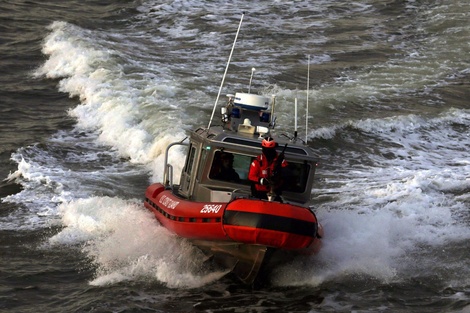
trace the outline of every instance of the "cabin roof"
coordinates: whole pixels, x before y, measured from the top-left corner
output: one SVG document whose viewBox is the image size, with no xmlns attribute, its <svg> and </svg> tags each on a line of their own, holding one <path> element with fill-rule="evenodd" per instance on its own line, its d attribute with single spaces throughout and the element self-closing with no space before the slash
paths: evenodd
<svg viewBox="0 0 470 313">
<path fill-rule="evenodd" d="M 261 150 L 261 143 L 262 137 L 256 134 L 254 135 L 240 134 L 237 132 L 230 130 L 226 130 L 219 126 L 214 126 L 209 129 L 205 128 L 199 128 L 192 133 L 193 137 L 199 137 L 199 141 L 203 141 L 210 146 L 230 147 L 236 150 L 243 150 L 248 149 L 251 151 L 257 149 Z M 314 153 L 313 149 L 306 145 L 282 137 L 271 135 L 278 144 L 278 149 L 282 150 L 286 143 L 287 145 L 284 153 L 294 156 L 300 157 L 304 159 L 318 159 L 318 156 Z"/>
</svg>

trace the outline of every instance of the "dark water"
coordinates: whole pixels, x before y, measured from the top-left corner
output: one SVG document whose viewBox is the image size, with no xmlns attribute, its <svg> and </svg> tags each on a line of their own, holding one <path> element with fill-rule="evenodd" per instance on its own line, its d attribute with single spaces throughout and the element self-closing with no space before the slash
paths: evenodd
<svg viewBox="0 0 470 313">
<path fill-rule="evenodd" d="M 3 180 L 0 186 L 0 311 L 10 312 L 470 312 L 470 157 L 470 88 L 469 4 L 465 1 L 290 1 L 261 2 L 239 1 L 94 1 L 5 1 L 0 3 L 0 175 Z M 305 121 L 307 61 L 310 56 L 309 125 L 299 121 L 299 132 L 321 156 L 312 203 L 326 231 L 323 250 L 316 257 L 296 260 L 275 270 L 265 288 L 256 291 L 238 284 L 219 269 L 207 268 L 198 249 L 166 232 L 142 206 L 143 193 L 148 183 L 161 180 L 164 147 L 170 142 L 184 138 L 186 130 L 207 124 L 242 11 L 246 13 L 222 94 L 246 89 L 253 66 L 256 70 L 252 86 L 258 93 L 278 96 L 278 125 L 286 125 L 288 134 L 293 132 L 293 98 L 299 99 L 300 119 Z M 185 155 L 177 150 L 170 157 L 180 167 Z"/>
</svg>

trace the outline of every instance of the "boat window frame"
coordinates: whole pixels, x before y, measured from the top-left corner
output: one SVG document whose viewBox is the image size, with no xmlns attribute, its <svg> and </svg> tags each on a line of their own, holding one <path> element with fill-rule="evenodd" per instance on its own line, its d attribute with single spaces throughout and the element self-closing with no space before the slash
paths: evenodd
<svg viewBox="0 0 470 313">
<path fill-rule="evenodd" d="M 249 171 L 252 163 L 257 157 L 256 155 L 238 152 L 222 148 L 214 151 L 207 174 L 207 178 L 210 180 L 220 182 L 235 184 L 247 187 L 250 187 L 252 183 L 248 178 Z M 242 155 L 245 158 L 249 158 L 249 163 L 245 162 L 247 166 L 246 178 L 238 170 L 237 173 L 240 177 L 240 182 L 233 182 L 222 179 L 211 177 L 211 172 L 215 161 L 216 163 L 216 153 L 219 153 L 224 152 L 233 154 L 234 159 Z M 290 170 L 290 171 L 294 170 L 299 175 L 290 175 L 290 177 L 300 177 L 297 179 L 292 180 L 284 185 L 283 191 L 296 194 L 303 194 L 306 192 L 309 182 L 309 176 L 314 165 L 307 160 L 287 160 L 288 166 L 284 171 Z"/>
<path fill-rule="evenodd" d="M 248 180 L 249 166 L 251 166 L 251 163 L 253 159 L 253 156 L 249 154 L 241 153 L 228 150 L 222 148 L 214 151 L 213 155 L 207 176 L 210 180 L 232 183 L 245 186 L 249 186 L 250 185 L 250 181 Z M 241 178 L 245 176 L 245 175 L 240 175 L 243 173 L 241 173 L 234 168 L 240 178 L 239 182 L 228 181 L 228 180 L 216 178 L 212 176 L 212 170 L 214 169 L 215 163 L 216 161 L 217 163 L 217 154 L 219 153 L 229 153 L 233 155 L 235 160 L 236 156 L 239 159 L 240 156 L 249 160 L 248 167 L 246 174 L 246 178 Z"/>
<path fill-rule="evenodd" d="M 197 181 L 200 181 L 203 174 L 204 173 L 205 165 L 207 159 L 208 153 L 207 149 L 203 149 L 205 148 L 201 149 L 200 160 L 200 164 L 197 175 L 196 176 Z"/>
<path fill-rule="evenodd" d="M 309 180 L 309 178 L 311 171 L 314 166 L 305 160 L 303 162 L 299 162 L 294 160 L 291 161 L 287 161 L 288 165 L 287 168 L 290 170 L 295 164 L 297 170 L 301 173 L 300 174 L 296 176 L 297 175 L 289 175 L 292 177 L 305 177 L 300 181 L 297 182 L 301 184 L 300 185 L 296 184 L 295 185 L 293 181 L 291 182 L 286 182 L 285 185 L 290 187 L 288 188 L 283 188 L 283 191 L 287 192 L 291 192 L 297 194 L 302 194 L 306 192 Z M 297 186 L 303 189 L 299 190 L 301 189 L 296 190 L 293 186 Z"/>
<path fill-rule="evenodd" d="M 191 171 L 192 171 L 194 163 L 197 150 L 197 149 L 193 144 L 191 141 L 188 151 L 188 156 L 186 160 L 186 163 L 184 168 L 184 172 L 189 175 L 191 175 Z"/>
<path fill-rule="evenodd" d="M 241 138 L 233 137 L 228 136 L 222 139 L 222 142 L 252 147 L 259 148 L 260 146 L 260 142 L 258 141 L 254 141 Z M 304 149 L 299 147 L 291 146 L 288 145 L 285 150 L 286 153 L 289 153 L 302 156 L 307 156 L 310 154 Z M 283 147 L 282 144 L 275 149 L 279 151 L 278 152 L 282 151 Z"/>
</svg>

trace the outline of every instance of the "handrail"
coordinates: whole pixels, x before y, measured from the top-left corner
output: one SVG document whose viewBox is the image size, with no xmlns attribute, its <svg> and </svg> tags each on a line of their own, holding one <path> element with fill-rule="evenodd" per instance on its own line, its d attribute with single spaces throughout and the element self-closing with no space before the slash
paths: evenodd
<svg viewBox="0 0 470 313">
<path fill-rule="evenodd" d="M 168 159 L 169 151 L 173 146 L 180 145 L 189 146 L 189 144 L 183 142 L 189 137 L 186 137 L 180 141 L 172 143 L 168 145 L 165 152 L 164 167 L 164 174 L 163 181 L 166 187 L 173 185 L 173 166 L 170 164 L 168 164 Z"/>
</svg>

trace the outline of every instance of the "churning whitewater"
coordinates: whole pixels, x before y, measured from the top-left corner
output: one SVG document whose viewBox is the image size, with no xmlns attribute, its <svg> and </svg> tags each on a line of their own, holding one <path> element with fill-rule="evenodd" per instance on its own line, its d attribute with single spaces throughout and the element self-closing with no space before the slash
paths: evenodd
<svg viewBox="0 0 470 313">
<path fill-rule="evenodd" d="M 463 89 L 454 89 L 468 81 L 470 47 L 468 43 L 470 5 L 461 1 L 394 4 L 390 11 L 375 0 L 340 4 L 326 0 L 313 4 L 308 1 L 228 4 L 218 1 L 210 4 L 194 1 L 163 4 L 157 1 L 142 1 L 130 19 L 115 29 L 86 27 L 69 21 L 56 20 L 49 25 L 41 48 L 46 60 L 31 73 L 32 77 L 57 81 L 57 89 L 75 99 L 77 104 L 67 112 L 77 122 L 72 129 L 60 130 L 43 142 L 18 148 L 11 156 L 17 167 L 7 178 L 21 185 L 22 191 L 3 197 L 1 202 L 17 204 L 19 209 L 0 218 L 1 230 L 27 231 L 57 227 L 58 231 L 45 240 L 41 249 L 78 247 L 96 268 L 94 277 L 87 282 L 93 286 L 110 286 L 125 282 L 158 282 L 170 288 L 198 288 L 214 283 L 227 273 L 219 269 L 206 267 L 202 253 L 184 240 L 178 239 L 165 230 L 141 204 L 148 183 L 162 181 L 164 152 L 168 143 L 184 139 L 188 130 L 207 125 L 236 27 L 240 7 L 250 6 L 223 90 L 224 94 L 247 89 L 252 67 L 256 68 L 253 84 L 257 93 L 277 97 L 278 123 L 293 133 L 293 98 L 299 99 L 299 120 L 305 120 L 308 93 L 310 123 L 307 130 L 301 122 L 299 132 L 320 155 L 312 204 L 325 230 L 321 254 L 311 258 L 300 258 L 278 269 L 272 277 L 274 286 L 316 286 L 358 278 L 388 284 L 437 275 L 441 285 L 458 286 L 468 294 L 470 271 L 467 252 L 470 235 L 470 169 L 469 150 L 470 108 Z M 185 151 L 176 149 L 170 155 L 177 181 L 185 158 Z M 306 91 L 308 55 L 311 59 L 310 89 Z"/>
</svg>

